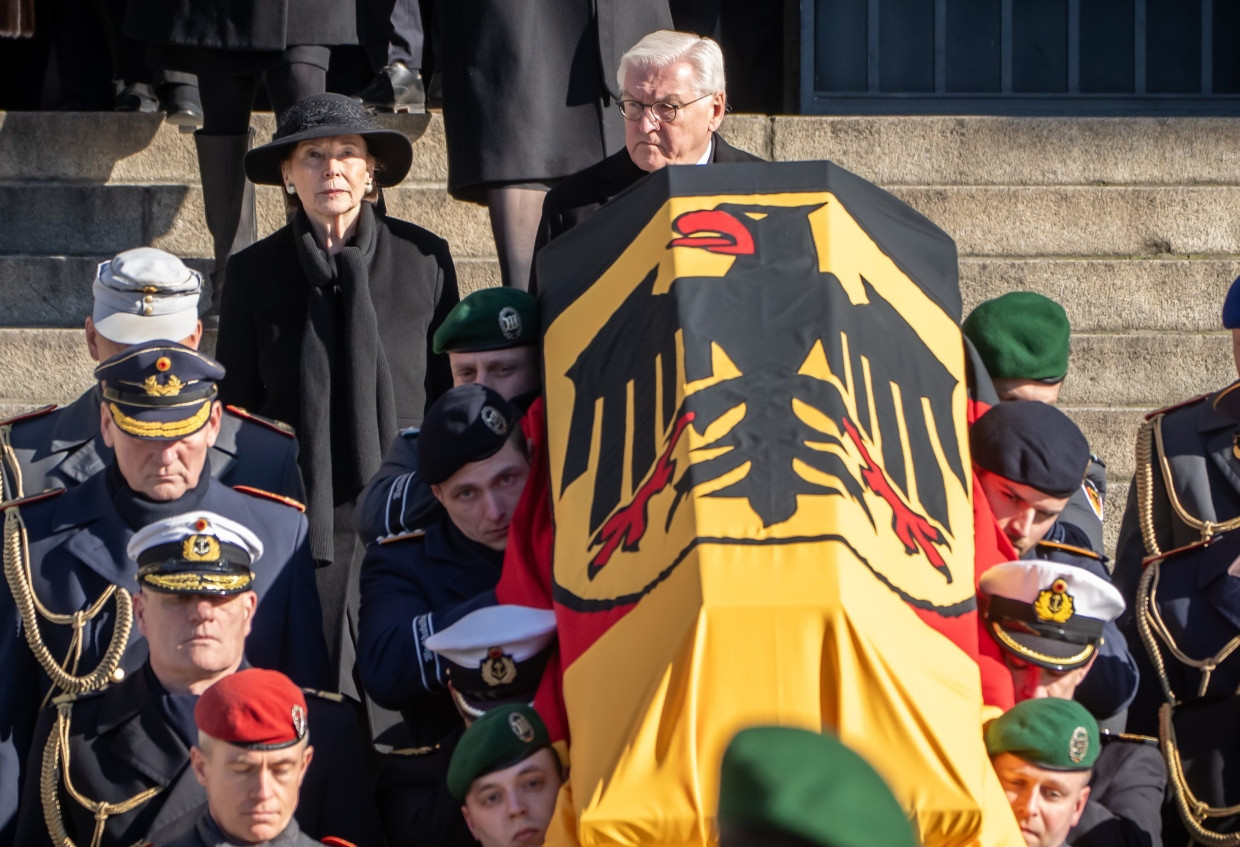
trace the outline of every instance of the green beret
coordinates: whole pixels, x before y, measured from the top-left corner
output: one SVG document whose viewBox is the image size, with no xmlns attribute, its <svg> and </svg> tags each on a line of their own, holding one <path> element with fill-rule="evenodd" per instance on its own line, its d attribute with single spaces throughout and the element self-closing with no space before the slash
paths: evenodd
<svg viewBox="0 0 1240 847">
<path fill-rule="evenodd" d="M 900 807 L 888 786 L 867 762 L 832 736 L 790 727 L 753 727 L 739 732 L 725 751 L 722 764 L 718 820 L 725 839 L 728 829 L 787 833 L 823 847 L 915 847 L 916 843 L 906 811 Z"/>
<path fill-rule="evenodd" d="M 1058 698 L 1042 698 L 1022 701 L 986 726 L 984 736 L 988 754 L 992 757 L 1005 753 L 1010 753 L 1032 764 L 1052 770 L 1069 771 L 1087 770 L 1092 767 L 1100 751 L 1099 731 L 1095 718 L 1077 701 Z"/>
<path fill-rule="evenodd" d="M 1065 377 L 1068 369 L 1070 325 L 1064 309 L 1056 302 L 1034 292 L 1016 291 L 982 303 L 963 321 L 962 332 L 974 345 L 992 379 L 1024 379 L 1056 384 Z"/>
<path fill-rule="evenodd" d="M 535 710 L 529 706 L 517 704 L 498 707 L 487 712 L 465 731 L 452 754 L 446 780 L 449 791 L 457 800 L 463 802 L 474 780 L 482 776 L 513 766 L 540 751 L 551 746 L 547 729 Z"/>
<path fill-rule="evenodd" d="M 526 292 L 508 287 L 493 287 L 474 292 L 456 305 L 449 313 L 432 338 L 434 353 L 487 351 L 537 344 L 540 328 L 537 303 L 534 297 Z"/>
</svg>

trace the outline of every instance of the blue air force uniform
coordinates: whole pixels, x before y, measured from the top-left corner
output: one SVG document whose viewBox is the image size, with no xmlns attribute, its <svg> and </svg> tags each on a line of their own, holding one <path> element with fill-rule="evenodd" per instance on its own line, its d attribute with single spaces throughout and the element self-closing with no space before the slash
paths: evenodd
<svg viewBox="0 0 1240 847">
<path fill-rule="evenodd" d="M 12 454 L 0 462 L 5 500 L 37 493 L 50 488 L 72 488 L 107 467 L 113 451 L 104 444 L 99 429 L 101 396 L 94 386 L 67 406 L 40 410 L 0 424 L 8 428 Z M 290 426 L 264 419 L 236 407 L 225 407 L 220 432 L 208 458 L 211 475 L 230 486 L 242 485 L 267 491 L 304 502 L 304 490 L 297 462 L 297 441 Z M 21 481 L 21 494 L 17 493 L 18 473 Z"/>
</svg>

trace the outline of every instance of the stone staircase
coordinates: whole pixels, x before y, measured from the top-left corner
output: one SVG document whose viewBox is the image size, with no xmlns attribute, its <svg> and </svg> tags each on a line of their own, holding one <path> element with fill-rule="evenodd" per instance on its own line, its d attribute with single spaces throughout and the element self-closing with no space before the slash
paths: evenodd
<svg viewBox="0 0 1240 847">
<path fill-rule="evenodd" d="M 1018 288 L 1037 290 L 1063 303 L 1074 326 L 1072 363 L 1061 401 L 1108 464 L 1111 481 L 1107 527 L 1112 546 L 1133 466 L 1132 447 L 1136 425 L 1145 411 L 1222 386 L 1235 378 L 1228 335 L 1218 329 L 1221 299 L 1240 266 L 1240 137 L 1236 121 L 1225 119 L 1102 119 L 949 117 L 801 118 L 729 116 L 722 131 L 736 145 L 775 160 L 827 158 L 893 191 L 953 235 L 958 244 L 966 312 L 979 301 Z M 152 244 L 204 265 L 210 250 L 192 138 L 152 116 L 97 113 L 0 113 L 0 362 L 0 415 L 76 396 L 89 382 L 90 367 L 79 328 L 90 307 L 90 282 L 97 262 L 127 247 Z M 486 210 L 448 198 L 442 121 L 438 115 L 384 117 L 414 140 L 414 166 L 404 185 L 387 192 L 388 209 L 449 239 L 464 292 L 499 282 Z M 277 188 L 259 188 L 260 235 L 284 222 Z M 270 115 L 256 115 L 257 140 L 269 139 L 273 126 Z"/>
</svg>

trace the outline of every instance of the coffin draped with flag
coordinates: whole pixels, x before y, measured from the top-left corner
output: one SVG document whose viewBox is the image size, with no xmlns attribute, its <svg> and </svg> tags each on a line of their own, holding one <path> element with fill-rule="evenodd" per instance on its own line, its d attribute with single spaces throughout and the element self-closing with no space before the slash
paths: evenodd
<svg viewBox="0 0 1240 847">
<path fill-rule="evenodd" d="M 888 781 L 927 845 L 1023 844 L 982 746 L 965 382 L 955 244 L 946 234 L 887 192 L 827 162 L 669 167 L 646 178 L 539 254 L 544 335 L 545 427 L 538 448 L 546 474 L 533 480 L 517 517 L 499 593 L 502 602 L 553 605 L 558 616 L 561 673 L 545 681 L 538 705 L 568 745 L 571 770 L 548 845 L 713 845 L 719 763 L 731 735 L 747 725 L 773 723 L 831 730 L 870 761 Z"/>
</svg>

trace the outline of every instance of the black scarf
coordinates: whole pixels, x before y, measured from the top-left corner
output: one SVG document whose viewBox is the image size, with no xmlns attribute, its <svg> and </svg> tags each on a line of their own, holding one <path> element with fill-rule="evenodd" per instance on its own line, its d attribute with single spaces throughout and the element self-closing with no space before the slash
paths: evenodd
<svg viewBox="0 0 1240 847">
<path fill-rule="evenodd" d="M 292 223 L 301 267 L 311 285 L 301 346 L 300 391 L 300 465 L 305 482 L 312 553 L 319 561 L 331 561 L 333 554 L 333 506 L 352 500 L 379 468 L 385 443 L 396 431 L 395 397 L 387 361 L 379 337 L 378 323 L 369 288 L 369 272 L 386 231 L 378 225 L 371 203 L 362 202 L 353 239 L 344 249 L 331 257 L 319 247 L 304 211 L 297 214 Z"/>
<path fill-rule="evenodd" d="M 192 511 L 198 508 L 206 492 L 210 479 L 209 469 L 205 464 L 200 474 L 198 484 L 184 493 L 180 498 L 168 501 L 154 501 L 131 489 L 120 472 L 114 459 L 106 470 L 108 483 L 113 493 L 113 503 L 119 514 L 129 528 L 135 532 L 155 521 Z"/>
</svg>

